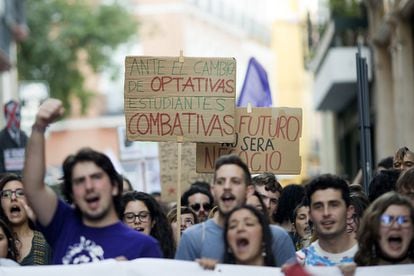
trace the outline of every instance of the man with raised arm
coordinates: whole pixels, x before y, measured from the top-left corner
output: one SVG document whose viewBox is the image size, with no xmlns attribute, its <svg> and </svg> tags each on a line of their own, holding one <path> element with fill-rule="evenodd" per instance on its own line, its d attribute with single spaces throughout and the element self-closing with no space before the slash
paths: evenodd
<svg viewBox="0 0 414 276">
<path fill-rule="evenodd" d="M 36 215 L 40 229 L 53 249 L 53 264 L 75 264 L 99 261 L 107 258 L 132 259 L 143 257 L 161 257 L 161 252 L 157 241 L 149 236 L 144 235 L 124 225 L 119 219 L 117 212 L 122 191 L 122 180 L 108 157 L 101 153 L 88 148 L 81 149 L 74 155 L 67 156 L 63 164 L 63 192 L 72 203 L 75 208 L 59 199 L 52 189 L 44 184 L 45 168 L 45 129 L 63 114 L 63 107 L 61 101 L 54 99 L 49 99 L 41 105 L 37 114 L 27 146 L 23 178 L 25 193 Z"/>
</svg>

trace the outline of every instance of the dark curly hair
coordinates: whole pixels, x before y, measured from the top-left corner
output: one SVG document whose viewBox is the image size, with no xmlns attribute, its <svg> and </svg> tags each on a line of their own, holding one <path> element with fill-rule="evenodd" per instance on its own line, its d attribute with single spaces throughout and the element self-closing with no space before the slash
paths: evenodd
<svg viewBox="0 0 414 276">
<path fill-rule="evenodd" d="M 15 261 L 17 261 L 17 258 L 19 255 L 16 245 L 16 240 L 11 230 L 4 220 L 0 219 L 0 227 L 3 231 L 7 239 L 8 249 L 6 258 L 11 259 Z"/>
<path fill-rule="evenodd" d="M 293 222 L 291 220 L 293 212 L 297 205 L 303 201 L 305 193 L 305 188 L 301 185 L 295 184 L 291 184 L 284 187 L 280 196 L 278 206 L 276 213 L 272 214 L 273 219 L 276 223 L 281 224 L 287 221 Z"/>
<path fill-rule="evenodd" d="M 414 208 L 408 198 L 392 191 L 384 194 L 375 200 L 366 210 L 360 224 L 357 236 L 358 244 L 359 248 L 354 258 L 354 260 L 358 266 L 369 266 L 378 265 L 380 260 L 381 250 L 378 244 L 380 237 L 379 233 L 380 225 L 380 217 L 390 205 L 406 206 L 410 211 L 411 222 L 414 223 Z M 413 238 L 408 249 L 408 257 L 414 262 L 414 238 Z"/>
<path fill-rule="evenodd" d="M 82 148 L 75 155 L 70 155 L 64 160 L 63 165 L 63 177 L 60 179 L 63 180 L 62 191 L 63 195 L 69 203 L 73 202 L 72 176 L 75 165 L 82 162 L 93 162 L 97 166 L 101 168 L 107 174 L 111 181 L 112 185 L 118 187 L 118 194 L 113 196 L 113 202 L 116 212 L 119 213 L 120 207 L 120 200 L 122 195 L 123 185 L 122 178 L 116 171 L 114 166 L 109 158 L 104 154 L 94 150 L 90 148 Z M 76 210 L 80 211 L 79 209 Z"/>
<path fill-rule="evenodd" d="M 188 202 L 189 197 L 195 194 L 200 193 L 205 195 L 209 198 L 209 202 L 212 206 L 214 203 L 214 199 L 210 191 L 205 189 L 198 186 L 191 186 L 182 194 L 181 199 L 181 205 L 184 206 L 189 206 L 189 200 Z"/>
<path fill-rule="evenodd" d="M 355 228 L 349 227 L 349 230 L 351 230 L 355 233 L 359 227 L 361 219 L 366 209 L 369 205 L 369 200 L 367 196 L 363 193 L 352 193 L 351 191 L 350 196 L 350 205 L 354 207 L 354 212 L 352 216 L 352 220 L 355 224 Z M 353 224 L 349 224 L 350 227 Z"/>
<path fill-rule="evenodd" d="M 224 253 L 223 263 L 228 264 L 236 264 L 236 260 L 234 254 L 229 250 L 229 245 L 227 237 L 227 234 L 229 230 L 229 220 L 234 213 L 243 209 L 250 211 L 258 220 L 262 228 L 262 243 L 264 246 L 264 252 L 266 253 L 264 257 L 264 266 L 276 266 L 275 261 L 272 249 L 272 243 L 273 238 L 267 217 L 262 214 L 259 210 L 252 206 L 248 205 L 243 205 L 232 210 L 226 217 L 223 234 L 225 252 Z"/>
<path fill-rule="evenodd" d="M 393 168 L 393 156 L 389 156 L 387 157 L 386 157 L 380 160 L 377 164 L 377 170 L 380 166 L 381 167 L 385 169 L 389 169 Z"/>
<path fill-rule="evenodd" d="M 308 182 L 306 186 L 305 197 L 306 202 L 312 207 L 311 197 L 316 191 L 329 189 L 330 188 L 336 190 L 340 190 L 342 198 L 344 201 L 347 207 L 350 205 L 350 192 L 349 187 L 346 181 L 342 178 L 336 175 L 330 174 L 324 174 L 314 178 Z"/>
<path fill-rule="evenodd" d="M 146 193 L 142 192 L 134 191 L 125 193 L 122 197 L 121 202 L 121 206 L 119 216 L 122 217 L 128 203 L 132 201 L 139 201 L 143 202 L 148 209 L 152 220 L 155 225 L 151 228 L 150 235 L 158 240 L 162 251 L 165 258 L 174 258 L 175 250 L 175 246 L 172 229 L 170 224 L 162 208 L 158 202 L 150 195 Z"/>
<path fill-rule="evenodd" d="M 380 171 L 376 174 L 375 175 L 370 182 L 368 191 L 368 195 L 370 202 L 372 202 L 377 198 L 383 194 L 390 191 L 394 191 L 395 189 L 396 183 L 398 178 L 399 178 L 401 171 L 397 169 L 385 169 L 387 170 L 382 170 Z"/>
</svg>

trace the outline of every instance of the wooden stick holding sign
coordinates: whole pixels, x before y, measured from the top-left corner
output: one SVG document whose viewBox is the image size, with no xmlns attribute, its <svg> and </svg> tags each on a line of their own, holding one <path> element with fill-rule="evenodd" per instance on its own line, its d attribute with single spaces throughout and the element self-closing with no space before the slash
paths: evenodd
<svg viewBox="0 0 414 276">
<path fill-rule="evenodd" d="M 182 144 L 183 138 L 184 137 L 181 136 L 177 137 L 177 142 L 178 144 L 177 151 L 177 193 L 176 198 L 177 196 L 177 202 L 176 206 L 177 210 L 176 215 L 176 226 L 177 231 L 176 243 L 178 247 L 178 245 L 181 237 L 181 233 L 182 232 L 177 229 L 181 229 L 181 178 L 181 171 L 182 171 L 181 167 L 182 163 L 181 164 L 182 154 Z M 180 54 L 179 61 L 181 64 L 185 62 L 184 61 L 183 50 L 180 50 Z"/>
<path fill-rule="evenodd" d="M 179 229 L 181 228 L 181 183 L 181 174 L 182 168 L 181 170 L 182 148 L 182 142 L 180 141 L 176 141 L 178 142 L 177 153 L 178 158 L 177 159 L 177 167 L 178 165 L 177 172 L 177 192 L 176 197 L 177 202 L 176 206 L 177 210 L 176 216 L 177 222 L 177 246 L 180 240 L 181 232 Z"/>
</svg>

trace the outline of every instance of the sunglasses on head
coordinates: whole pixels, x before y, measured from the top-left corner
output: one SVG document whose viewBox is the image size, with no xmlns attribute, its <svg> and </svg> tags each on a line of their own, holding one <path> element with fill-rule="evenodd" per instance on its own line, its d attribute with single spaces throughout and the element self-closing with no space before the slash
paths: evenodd
<svg viewBox="0 0 414 276">
<path fill-rule="evenodd" d="M 200 210 L 202 204 L 203 209 L 207 211 L 209 211 L 212 207 L 210 203 L 206 203 L 200 204 L 201 203 L 190 204 L 191 209 L 195 211 L 196 212 Z"/>
</svg>

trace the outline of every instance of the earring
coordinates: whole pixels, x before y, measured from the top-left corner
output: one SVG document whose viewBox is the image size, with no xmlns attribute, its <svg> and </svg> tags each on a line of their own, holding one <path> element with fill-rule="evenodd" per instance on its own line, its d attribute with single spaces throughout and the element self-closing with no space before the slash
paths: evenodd
<svg viewBox="0 0 414 276">
<path fill-rule="evenodd" d="M 265 257 L 266 257 L 267 253 L 266 255 L 266 250 L 265 243 L 262 243 L 262 256 Z"/>
<path fill-rule="evenodd" d="M 372 246 L 371 251 L 372 258 L 375 259 L 376 257 L 376 247 L 375 242 Z"/>
</svg>

